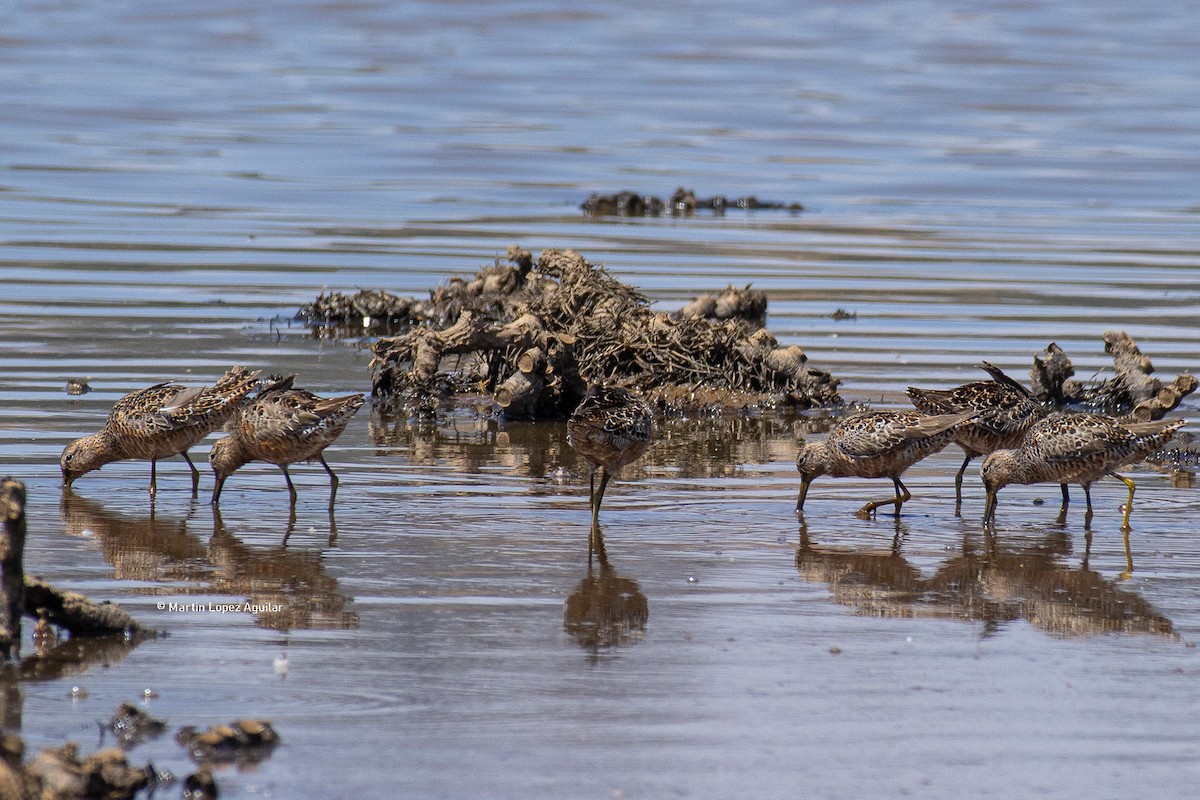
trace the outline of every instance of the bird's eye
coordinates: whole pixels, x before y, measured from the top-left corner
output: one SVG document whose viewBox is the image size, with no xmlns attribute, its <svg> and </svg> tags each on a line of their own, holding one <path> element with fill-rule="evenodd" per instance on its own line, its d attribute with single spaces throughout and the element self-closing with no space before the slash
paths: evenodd
<svg viewBox="0 0 1200 800">
<path fill-rule="evenodd" d="M 66 462 L 70 462 L 73 458 L 73 453 L 69 453 L 65 455 L 65 460 Z"/>
</svg>

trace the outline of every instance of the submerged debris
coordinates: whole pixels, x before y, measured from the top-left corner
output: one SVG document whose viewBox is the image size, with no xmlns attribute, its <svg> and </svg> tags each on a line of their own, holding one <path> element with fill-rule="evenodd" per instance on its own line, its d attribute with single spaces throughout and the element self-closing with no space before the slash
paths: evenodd
<svg viewBox="0 0 1200 800">
<path fill-rule="evenodd" d="M 91 387 L 85 378 L 71 378 L 66 381 L 66 391 L 68 395 L 82 395 L 91 391 Z"/>
<path fill-rule="evenodd" d="M 535 261 L 527 250 L 509 248 L 510 266 L 488 267 L 471 281 L 456 280 L 436 293 L 431 321 L 373 345 L 374 395 L 399 400 L 421 412 L 434 411 L 440 400 L 456 393 L 489 393 L 507 416 L 522 418 L 562 418 L 572 411 L 589 383 L 606 382 L 623 385 L 670 409 L 703 407 L 734 408 L 783 405 L 800 408 L 840 405 L 836 381 L 829 373 L 808 367 L 806 354 L 797 346 L 782 346 L 761 324 L 767 298 L 759 291 L 729 288 L 712 298 L 700 298 L 679 314 L 652 311 L 647 297 L 572 250 L 545 249 Z"/>
<path fill-rule="evenodd" d="M 709 210 L 721 215 L 727 208 L 778 210 L 797 212 L 804 210 L 804 206 L 797 202 L 787 203 L 771 201 L 762 201 L 753 196 L 745 196 L 731 200 L 722 194 L 706 198 L 698 197 L 692 190 L 680 187 L 665 201 L 658 196 L 642 195 L 628 190 L 609 195 L 595 194 L 588 197 L 580 207 L 588 216 L 659 216 L 665 214 L 676 216 L 690 216 L 701 210 Z"/>
<path fill-rule="evenodd" d="M 266 759 L 281 740 L 269 721 L 261 720 L 240 720 L 227 725 L 216 725 L 204 731 L 198 731 L 192 726 L 183 727 L 176 735 L 176 742 L 186 748 L 190 757 L 198 763 L 220 763 L 235 762 L 240 764 L 257 763 Z"/>
<path fill-rule="evenodd" d="M 144 741 L 155 738 L 163 733 L 167 726 L 165 722 L 154 717 L 131 703 L 126 702 L 119 705 L 114 715 L 105 726 L 105 730 L 112 732 L 123 749 L 128 749 Z"/>
<path fill-rule="evenodd" d="M 1074 367 L 1064 351 L 1055 343 L 1051 343 L 1041 355 L 1035 357 L 1031 372 L 1033 393 L 1041 399 L 1061 408 L 1132 417 L 1140 421 L 1159 419 L 1178 406 L 1182 399 L 1196 390 L 1198 385 L 1196 377 L 1186 373 L 1178 376 L 1169 384 L 1151 376 L 1155 370 L 1149 358 L 1141 352 L 1132 338 L 1123 331 L 1109 331 L 1104 334 L 1105 350 L 1113 357 L 1115 376 L 1088 388 L 1073 379 Z"/>
</svg>

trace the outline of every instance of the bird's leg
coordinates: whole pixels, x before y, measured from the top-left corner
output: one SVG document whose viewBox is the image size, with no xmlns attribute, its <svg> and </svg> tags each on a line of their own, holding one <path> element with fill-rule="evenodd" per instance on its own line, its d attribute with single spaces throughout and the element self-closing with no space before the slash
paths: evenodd
<svg viewBox="0 0 1200 800">
<path fill-rule="evenodd" d="M 592 515 L 594 520 L 597 518 L 597 514 L 595 494 L 595 476 L 597 467 L 593 466 L 590 472 L 589 479 L 589 510 Z"/>
<path fill-rule="evenodd" d="M 188 454 L 186 450 L 180 454 L 188 464 L 192 475 L 192 481 L 193 497 L 197 496 L 200 479 L 200 473 Z"/>
<path fill-rule="evenodd" d="M 593 510 L 593 521 L 598 524 L 599 513 L 601 504 L 610 475 L 609 471 L 605 466 L 600 466 L 601 478 Z"/>
<path fill-rule="evenodd" d="M 1068 506 L 1070 501 L 1068 484 L 1065 483 L 1061 484 L 1062 505 L 1065 509 Z"/>
<path fill-rule="evenodd" d="M 294 500 L 289 509 L 289 516 L 285 533 L 281 545 L 285 548 L 295 528 L 297 518 L 295 504 Z"/>
<path fill-rule="evenodd" d="M 148 491 L 152 498 L 156 495 L 157 490 L 156 483 L 156 460 L 151 459 L 151 474 L 149 487 Z"/>
<path fill-rule="evenodd" d="M 1126 570 L 1119 575 L 1119 579 L 1124 580 L 1132 576 L 1133 570 L 1133 566 L 1132 553 L 1130 539 L 1130 528 L 1126 525 L 1122 530 L 1123 541 L 1126 559 Z"/>
<path fill-rule="evenodd" d="M 339 484 L 339 480 L 332 470 L 323 458 L 323 454 L 319 454 L 318 459 L 330 478 L 331 491 L 330 496 L 330 505 L 331 513 Z"/>
<path fill-rule="evenodd" d="M 1128 478 L 1112 472 L 1107 474 L 1120 480 L 1126 484 L 1129 489 L 1129 495 L 1125 507 L 1122 529 L 1127 532 L 1131 527 L 1130 522 L 1130 517 L 1135 488 L 1134 482 Z"/>
<path fill-rule="evenodd" d="M 962 500 L 962 485 L 965 472 L 973 456 L 967 454 L 956 476 L 955 482 L 956 492 L 956 516 L 961 506 Z"/>
<path fill-rule="evenodd" d="M 289 474 L 286 465 L 281 464 L 280 467 L 285 477 L 289 492 L 291 505 L 293 509 L 297 501 L 297 493 Z"/>
<path fill-rule="evenodd" d="M 873 516 L 877 508 L 887 505 L 893 505 L 895 508 L 895 514 L 899 516 L 902 504 L 911 498 L 911 494 L 899 479 L 894 477 L 893 480 L 896 492 L 896 496 L 886 500 L 869 502 L 855 514 L 861 518 L 868 519 Z"/>
<path fill-rule="evenodd" d="M 1090 495 L 1090 483 L 1081 484 L 1085 492 L 1086 504 L 1086 511 L 1084 521 L 1085 530 L 1090 528 L 1093 517 L 1093 510 Z"/>
</svg>

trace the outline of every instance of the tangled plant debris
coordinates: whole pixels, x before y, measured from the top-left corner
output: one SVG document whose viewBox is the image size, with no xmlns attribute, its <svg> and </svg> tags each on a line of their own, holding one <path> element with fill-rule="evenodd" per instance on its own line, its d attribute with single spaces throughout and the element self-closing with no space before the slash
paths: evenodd
<svg viewBox="0 0 1200 800">
<path fill-rule="evenodd" d="M 762 291 L 730 287 L 715 295 L 698 298 L 676 313 L 651 311 L 648 298 L 575 251 L 547 249 L 535 260 L 529 251 L 510 247 L 507 263 L 488 266 L 472 279 L 455 279 L 433 292 L 421 318 L 400 334 L 379 340 L 373 347 L 374 395 L 420 412 L 433 412 L 441 401 L 456 394 L 489 394 L 506 415 L 517 418 L 560 418 L 569 414 L 590 383 L 607 382 L 633 388 L 667 410 L 787 407 L 806 408 L 839 405 L 838 382 L 829 373 L 809 367 L 802 348 L 782 345 L 763 326 L 767 299 Z M 301 310 L 301 318 L 313 320 L 311 308 L 331 305 L 327 296 Z"/>
<path fill-rule="evenodd" d="M 1183 398 L 1195 391 L 1198 385 L 1196 377 L 1185 372 L 1168 384 L 1152 376 L 1154 368 L 1149 357 L 1142 353 L 1133 339 L 1124 331 L 1109 331 L 1104 334 L 1105 351 L 1112 356 L 1115 375 L 1092 386 L 1085 386 L 1073 379 L 1075 369 L 1068 356 L 1056 343 L 1052 343 L 1040 354 L 1035 357 L 1031 373 L 1033 394 L 1058 408 L 1104 413 L 1116 416 L 1127 416 L 1140 421 L 1159 419 L 1177 407 Z"/>
</svg>

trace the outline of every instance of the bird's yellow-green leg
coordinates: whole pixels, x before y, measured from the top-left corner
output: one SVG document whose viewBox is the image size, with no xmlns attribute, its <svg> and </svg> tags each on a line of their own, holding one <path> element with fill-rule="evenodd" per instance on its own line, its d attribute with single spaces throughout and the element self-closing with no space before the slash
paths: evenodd
<svg viewBox="0 0 1200 800">
<path fill-rule="evenodd" d="M 1130 517 L 1135 489 L 1135 485 L 1132 480 L 1124 476 L 1110 472 L 1108 474 L 1124 482 L 1129 489 L 1129 493 L 1125 508 L 1123 519 L 1123 530 L 1129 530 L 1131 526 L 1130 523 Z"/>
<path fill-rule="evenodd" d="M 1122 580 L 1128 579 L 1133 574 L 1133 566 L 1132 553 L 1130 539 L 1130 528 L 1126 527 L 1122 531 L 1124 548 L 1126 557 L 1126 571 L 1122 572 L 1118 577 Z"/>
<path fill-rule="evenodd" d="M 891 505 L 895 506 L 895 514 L 899 516 L 902 504 L 911 498 L 911 494 L 909 491 L 898 478 L 893 478 L 893 482 L 896 490 L 896 496 L 885 500 L 869 502 L 855 514 L 862 518 L 870 518 L 880 506 Z"/>
</svg>

